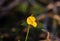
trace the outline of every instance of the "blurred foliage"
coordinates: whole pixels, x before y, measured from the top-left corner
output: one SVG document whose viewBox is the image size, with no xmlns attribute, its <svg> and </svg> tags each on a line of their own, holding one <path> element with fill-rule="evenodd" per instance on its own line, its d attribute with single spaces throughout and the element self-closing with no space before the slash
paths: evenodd
<svg viewBox="0 0 60 41">
<path fill-rule="evenodd" d="M 15 9 L 11 12 L 11 14 L 10 14 L 6 17 L 6 20 L 5 20 L 5 18 L 2 20 L 7 21 L 5 23 L 3 21 L 4 24 L 3 27 L 7 27 L 8 28 L 16 26 L 16 27 L 19 27 L 19 25 L 27 26 L 25 17 L 28 16 L 26 15 L 26 12 L 28 12 L 29 9 L 29 13 L 27 13 L 28 14 L 30 13 L 30 14 L 33 14 L 36 18 L 38 15 L 42 14 L 45 10 L 45 8 L 41 4 L 38 3 L 34 0 L 35 1 L 34 4 L 29 7 L 29 4 L 28 1 L 26 1 L 19 4 L 18 4 L 18 6 L 16 6 L 16 9 Z M 38 0 L 38 1 L 41 1 L 41 2 L 46 4 L 48 3 L 48 0 Z M 42 25 L 42 23 L 38 23 L 38 27 L 37 28 L 39 29 L 39 28 L 42 28 L 43 25 Z M 18 13 L 15 12 L 18 11 Z M 21 12 L 23 12 L 21 13 Z M 21 14 L 23 14 L 21 15 Z M 24 18 L 22 19 L 22 18 Z M 16 14 L 15 13 L 16 13 Z M 21 19 L 20 18 L 21 18 Z"/>
<path fill-rule="evenodd" d="M 21 41 L 24 41 L 25 38 L 25 36 L 23 36 L 24 34 L 21 34 L 22 33 L 22 31 L 25 27 L 27 27 L 27 23 L 26 22 L 25 16 L 27 16 L 26 13 L 29 10 L 29 13 L 28 14 L 30 13 L 30 14 L 33 14 L 36 18 L 38 15 L 42 14 L 45 10 L 45 8 L 41 4 L 39 4 L 36 2 L 33 4 L 33 6 L 29 7 L 29 3 L 26 1 L 22 3 L 18 4 L 18 6 L 16 7 L 16 9 L 13 10 L 10 15 L 6 17 L 7 19 L 5 20 L 6 21 L 5 24 L 3 26 L 4 28 L 7 28 L 8 31 L 7 32 L 11 35 L 14 36 L 15 35 L 21 34 Z M 32 39 L 33 39 L 34 35 L 37 35 L 42 32 L 41 29 L 43 29 L 44 27 L 42 23 L 39 22 L 37 28 L 33 28 L 32 26 L 30 30 L 30 33 L 29 34 L 33 35 Z M 15 27 L 17 29 L 16 32 L 12 32 L 10 31 L 10 28 L 12 28 Z M 18 13 L 15 14 L 15 12 L 14 11 L 16 10 L 16 11 L 20 11 Z M 43 0 L 41 0 L 44 3 L 48 2 L 46 1 L 45 0 L 43 1 Z M 32 40 L 29 38 L 30 41 L 34 41 L 36 39 Z M 20 17 L 22 18 L 23 17 L 23 19 L 20 19 Z M 21 13 L 21 12 L 23 12 Z M 17 15 L 17 14 L 19 14 Z M 18 29 L 20 29 L 18 30 Z M 20 30 L 20 32 L 19 31 Z M 29 8 L 28 7 L 29 7 Z M 17 10 L 16 9 L 17 9 Z M 22 14 L 22 15 L 21 15 Z M 19 16 L 20 15 L 20 16 Z"/>
<path fill-rule="evenodd" d="M 28 7 L 28 3 L 26 2 L 19 4 L 17 8 L 21 11 L 24 12 L 26 12 Z"/>
</svg>

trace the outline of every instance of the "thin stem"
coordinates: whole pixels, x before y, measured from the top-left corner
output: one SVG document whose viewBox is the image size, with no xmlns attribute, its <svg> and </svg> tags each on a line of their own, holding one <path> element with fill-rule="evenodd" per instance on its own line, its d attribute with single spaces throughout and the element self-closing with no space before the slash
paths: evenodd
<svg viewBox="0 0 60 41">
<path fill-rule="evenodd" d="M 29 32 L 30 26 L 29 24 L 28 26 L 28 30 L 26 36 L 25 41 L 27 41 Z"/>
</svg>

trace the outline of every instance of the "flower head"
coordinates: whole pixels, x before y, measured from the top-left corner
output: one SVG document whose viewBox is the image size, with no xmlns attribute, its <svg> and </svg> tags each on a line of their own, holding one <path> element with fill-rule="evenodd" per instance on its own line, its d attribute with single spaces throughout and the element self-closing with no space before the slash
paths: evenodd
<svg viewBox="0 0 60 41">
<path fill-rule="evenodd" d="M 31 17 L 30 15 L 27 19 L 27 24 L 32 25 L 34 27 L 38 26 L 37 25 L 36 18 L 35 17 L 31 15 Z"/>
</svg>

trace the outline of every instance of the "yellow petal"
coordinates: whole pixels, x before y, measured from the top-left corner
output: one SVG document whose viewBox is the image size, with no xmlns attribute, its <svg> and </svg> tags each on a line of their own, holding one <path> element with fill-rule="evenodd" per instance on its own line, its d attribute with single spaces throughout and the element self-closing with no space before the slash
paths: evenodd
<svg viewBox="0 0 60 41">
<path fill-rule="evenodd" d="M 30 24 L 31 24 L 36 20 L 34 16 L 29 16 L 27 19 L 27 23 Z"/>
<path fill-rule="evenodd" d="M 31 20 L 34 21 L 37 19 L 33 16 L 30 16 Z"/>
<path fill-rule="evenodd" d="M 31 21 L 28 17 L 27 20 L 27 24 L 31 24 Z"/>
<path fill-rule="evenodd" d="M 32 27 L 37 27 L 37 23 L 36 22 L 32 22 L 34 23 L 30 25 L 34 26 Z"/>
</svg>

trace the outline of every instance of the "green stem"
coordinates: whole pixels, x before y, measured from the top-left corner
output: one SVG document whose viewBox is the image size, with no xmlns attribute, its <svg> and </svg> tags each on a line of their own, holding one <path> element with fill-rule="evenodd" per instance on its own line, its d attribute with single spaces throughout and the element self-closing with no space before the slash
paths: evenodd
<svg viewBox="0 0 60 41">
<path fill-rule="evenodd" d="M 29 24 L 28 26 L 28 30 L 26 36 L 25 41 L 27 41 L 29 32 L 30 26 Z"/>
</svg>

